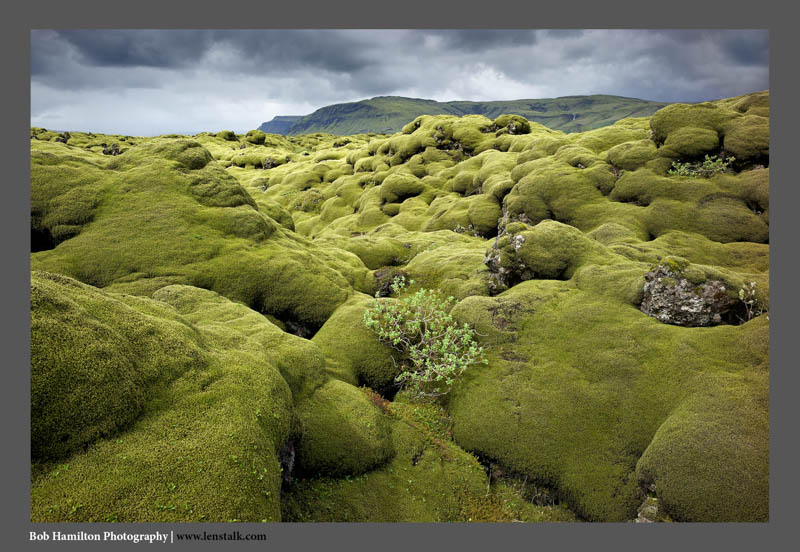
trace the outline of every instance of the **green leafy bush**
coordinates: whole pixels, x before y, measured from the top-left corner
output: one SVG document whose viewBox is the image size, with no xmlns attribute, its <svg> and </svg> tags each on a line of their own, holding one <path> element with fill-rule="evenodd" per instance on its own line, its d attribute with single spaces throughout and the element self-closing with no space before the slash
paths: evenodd
<svg viewBox="0 0 800 552">
<path fill-rule="evenodd" d="M 669 175 L 678 176 L 699 177 L 708 178 L 716 174 L 724 172 L 730 167 L 735 160 L 735 157 L 727 157 L 725 158 L 714 156 L 705 155 L 704 161 L 695 163 L 685 163 L 673 162 L 672 167 L 668 172 Z"/>
<path fill-rule="evenodd" d="M 438 291 L 422 288 L 414 293 L 406 296 L 399 301 L 375 301 L 373 307 L 364 313 L 364 324 L 375 332 L 380 339 L 402 353 L 404 357 L 403 371 L 397 376 L 396 381 L 408 388 L 412 396 L 418 399 L 432 399 L 447 393 L 451 384 L 470 366 L 477 363 L 486 363 L 483 348 L 478 346 L 474 338 L 475 330 L 466 324 L 459 326 L 447 311 L 448 305 L 454 301 L 453 297 L 443 298 Z M 401 276 L 394 279 L 391 287 L 394 294 L 398 295 L 406 288 L 406 279 Z"/>
</svg>

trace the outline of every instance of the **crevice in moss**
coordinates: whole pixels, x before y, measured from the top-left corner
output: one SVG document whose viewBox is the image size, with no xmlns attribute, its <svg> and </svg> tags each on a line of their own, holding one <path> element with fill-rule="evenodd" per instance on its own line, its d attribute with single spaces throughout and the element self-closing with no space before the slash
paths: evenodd
<svg viewBox="0 0 800 552">
<path fill-rule="evenodd" d="M 31 228 L 31 251 L 32 253 L 54 249 L 57 244 L 53 236 L 47 228 L 38 229 L 36 228 Z"/>
<path fill-rule="evenodd" d="M 506 482 L 516 487 L 522 498 L 536 506 L 565 506 L 573 513 L 578 520 L 585 521 L 578 513 L 574 511 L 569 503 L 556 487 L 549 482 L 531 478 L 526 474 L 515 470 L 488 456 L 479 453 L 471 452 L 477 459 L 484 469 L 491 485 L 502 482 Z"/>
<path fill-rule="evenodd" d="M 401 384 L 393 380 L 381 386 L 374 387 L 370 387 L 369 383 L 363 377 L 358 377 L 358 387 L 369 387 L 377 396 L 373 402 L 376 400 L 380 401 L 381 399 L 390 402 L 394 401 L 397 394 L 402 388 Z M 379 406 L 376 402 L 377 407 Z"/>
</svg>

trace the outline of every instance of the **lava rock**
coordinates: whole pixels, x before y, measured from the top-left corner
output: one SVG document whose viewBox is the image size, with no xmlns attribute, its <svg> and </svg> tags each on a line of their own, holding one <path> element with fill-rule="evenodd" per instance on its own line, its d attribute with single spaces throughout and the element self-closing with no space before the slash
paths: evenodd
<svg viewBox="0 0 800 552">
<path fill-rule="evenodd" d="M 717 325 L 723 322 L 724 316 L 730 311 L 734 301 L 727 295 L 725 286 L 721 281 L 711 280 L 698 284 L 690 282 L 680 272 L 676 272 L 665 266 L 660 265 L 645 274 L 644 292 L 640 310 L 664 323 L 675 325 L 692 327 Z"/>
</svg>

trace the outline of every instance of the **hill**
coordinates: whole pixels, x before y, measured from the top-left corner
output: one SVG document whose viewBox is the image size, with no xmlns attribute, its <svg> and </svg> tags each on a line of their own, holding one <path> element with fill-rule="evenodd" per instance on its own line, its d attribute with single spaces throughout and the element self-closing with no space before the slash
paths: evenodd
<svg viewBox="0 0 800 552">
<path fill-rule="evenodd" d="M 710 102 L 668 105 L 650 117 L 634 117 L 581 133 L 565 133 L 515 115 L 422 115 L 391 136 L 312 134 L 293 136 L 228 131 L 147 138 L 31 130 L 31 519 L 36 522 L 414 521 L 630 521 L 639 518 L 692 522 L 769 521 L 770 225 L 769 92 Z M 425 288 L 453 298 L 446 311 L 459 328 L 472 327 L 487 362 L 470 366 L 439 401 L 419 402 L 395 380 L 413 356 L 383 341 L 364 323 L 367 311 L 417 301 Z M 392 291 L 390 283 L 400 276 L 412 281 L 406 295 Z"/>
<path fill-rule="evenodd" d="M 293 123 L 302 118 L 302 116 L 275 116 L 272 120 L 261 124 L 257 129 L 267 133 L 285 135 L 289 134 L 289 131 Z"/>
<path fill-rule="evenodd" d="M 668 104 L 637 99 L 605 95 L 573 96 L 550 99 L 475 102 L 467 101 L 440 102 L 429 100 L 391 96 L 378 97 L 357 102 L 330 105 L 317 110 L 312 114 L 301 117 L 278 117 L 258 127 L 261 131 L 289 135 L 295 135 L 322 132 L 338 135 L 369 133 L 392 134 L 420 115 L 482 115 L 492 119 L 504 114 L 515 114 L 553 129 L 569 132 L 578 132 L 609 125 L 623 118 L 649 116 Z M 293 119 L 287 130 L 280 132 L 288 119 Z"/>
</svg>

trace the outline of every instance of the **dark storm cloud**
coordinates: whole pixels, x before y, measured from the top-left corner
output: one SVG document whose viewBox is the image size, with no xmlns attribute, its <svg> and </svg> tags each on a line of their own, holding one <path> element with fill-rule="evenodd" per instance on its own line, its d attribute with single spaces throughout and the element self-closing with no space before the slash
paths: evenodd
<svg viewBox="0 0 800 552">
<path fill-rule="evenodd" d="M 429 32 L 430 34 L 441 37 L 444 41 L 444 47 L 457 49 L 464 52 L 471 52 L 508 46 L 523 45 L 529 46 L 535 44 L 537 31 L 528 29 L 524 30 L 471 29 L 464 29 L 460 30 L 442 30 Z"/>
<path fill-rule="evenodd" d="M 724 39 L 722 43 L 724 50 L 733 63 L 740 65 L 767 65 L 769 59 L 768 36 L 766 32 L 749 32 L 737 33 L 732 36 Z"/>
<path fill-rule="evenodd" d="M 198 60 L 209 46 L 212 40 L 209 31 L 181 30 L 162 31 L 156 30 L 66 30 L 58 32 L 59 37 L 75 48 L 85 64 L 96 66 L 118 66 L 172 68 L 184 66 Z"/>
<path fill-rule="evenodd" d="M 336 30 L 38 30 L 31 33 L 31 115 L 33 124 L 62 128 L 87 128 L 128 133 L 192 132 L 227 127 L 243 132 L 276 115 L 305 114 L 332 103 L 349 102 L 380 95 L 401 95 L 446 101 L 539 98 L 584 94 L 609 94 L 661 101 L 698 101 L 733 96 L 769 87 L 769 44 L 766 30 L 525 30 L 480 29 L 462 30 Z"/>
</svg>

